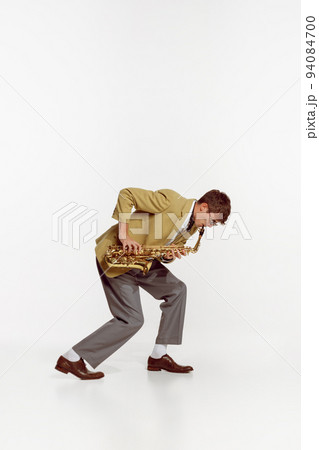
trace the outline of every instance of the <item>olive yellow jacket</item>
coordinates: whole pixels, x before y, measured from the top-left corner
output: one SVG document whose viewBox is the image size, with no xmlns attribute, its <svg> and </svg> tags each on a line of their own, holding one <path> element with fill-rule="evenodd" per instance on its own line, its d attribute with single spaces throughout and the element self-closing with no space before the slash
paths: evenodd
<svg viewBox="0 0 319 450">
<path fill-rule="evenodd" d="M 167 245 L 184 223 L 187 215 L 191 210 L 194 198 L 188 199 L 181 196 L 173 190 L 169 189 L 161 189 L 154 191 L 130 187 L 121 190 L 118 197 L 116 206 L 112 216 L 115 220 L 128 223 L 128 235 L 137 242 L 145 246 L 162 246 Z M 127 272 L 131 268 L 109 268 L 104 259 L 104 255 L 108 246 L 113 245 L 121 245 L 118 236 L 118 222 L 96 239 L 96 244 L 95 251 L 97 259 L 105 274 L 109 277 L 114 277 Z M 197 231 L 197 227 L 194 224 L 189 232 L 179 233 L 174 239 L 173 244 L 180 245 L 184 245 L 189 237 Z M 136 210 L 132 213 L 133 206 Z"/>
</svg>

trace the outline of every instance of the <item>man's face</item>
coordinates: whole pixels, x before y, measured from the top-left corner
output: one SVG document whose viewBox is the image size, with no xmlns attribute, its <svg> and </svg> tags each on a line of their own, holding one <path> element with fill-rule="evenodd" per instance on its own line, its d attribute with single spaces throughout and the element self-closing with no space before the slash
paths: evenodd
<svg viewBox="0 0 319 450">
<path fill-rule="evenodd" d="M 204 203 L 200 204 L 196 204 L 194 211 L 194 219 L 196 227 L 211 227 L 215 225 L 219 222 L 220 222 L 222 218 L 222 214 L 221 213 L 217 213 L 207 212 L 209 211 L 207 203 Z"/>
</svg>

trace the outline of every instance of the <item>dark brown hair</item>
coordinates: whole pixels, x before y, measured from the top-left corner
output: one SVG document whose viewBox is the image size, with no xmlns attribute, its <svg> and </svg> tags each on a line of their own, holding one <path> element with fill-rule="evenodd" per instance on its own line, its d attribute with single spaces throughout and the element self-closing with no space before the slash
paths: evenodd
<svg viewBox="0 0 319 450">
<path fill-rule="evenodd" d="M 231 203 L 229 197 L 225 193 L 218 190 L 210 190 L 201 197 L 198 201 L 198 204 L 207 203 L 208 205 L 209 212 L 214 213 L 221 213 L 223 217 L 219 220 L 223 224 L 225 223 L 230 213 L 231 209 Z"/>
</svg>

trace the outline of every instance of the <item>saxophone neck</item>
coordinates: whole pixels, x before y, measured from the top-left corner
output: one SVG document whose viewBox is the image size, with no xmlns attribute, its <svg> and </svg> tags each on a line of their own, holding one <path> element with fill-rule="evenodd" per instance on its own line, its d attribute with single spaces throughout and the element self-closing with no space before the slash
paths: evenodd
<svg viewBox="0 0 319 450">
<path fill-rule="evenodd" d="M 201 227 L 199 230 L 199 234 L 198 239 L 195 245 L 192 250 L 193 253 L 197 252 L 200 245 L 200 242 L 203 235 L 205 231 L 205 227 Z"/>
</svg>

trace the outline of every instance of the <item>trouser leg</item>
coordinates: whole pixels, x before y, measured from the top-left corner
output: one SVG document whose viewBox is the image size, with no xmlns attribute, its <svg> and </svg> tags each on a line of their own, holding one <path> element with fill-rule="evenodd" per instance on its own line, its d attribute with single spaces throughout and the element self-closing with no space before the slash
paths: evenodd
<svg viewBox="0 0 319 450">
<path fill-rule="evenodd" d="M 164 300 L 160 305 L 162 313 L 157 337 L 155 342 L 158 344 L 181 344 L 183 331 L 186 303 L 187 289 L 185 283 L 172 274 L 163 264 L 156 260 L 154 261 L 150 270 L 145 277 L 141 273 L 136 276 L 138 284 L 155 298 L 160 300 Z"/>
<path fill-rule="evenodd" d="M 108 278 L 103 272 L 97 261 L 97 267 L 101 278 L 102 284 L 113 318 L 71 348 L 82 357 L 94 368 L 95 368 L 124 344 L 140 329 L 143 324 L 143 314 L 140 300 L 139 289 L 136 279 L 133 275 L 139 270 L 133 270 L 114 278 Z"/>
</svg>

